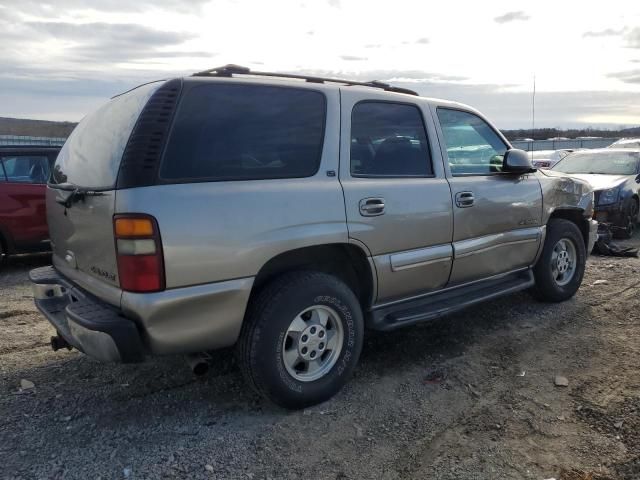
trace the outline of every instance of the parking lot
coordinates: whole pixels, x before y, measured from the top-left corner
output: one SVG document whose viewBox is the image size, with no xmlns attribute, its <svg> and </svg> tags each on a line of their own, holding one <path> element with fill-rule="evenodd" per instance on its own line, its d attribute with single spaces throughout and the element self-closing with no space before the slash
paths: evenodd
<svg viewBox="0 0 640 480">
<path fill-rule="evenodd" d="M 627 479 L 640 478 L 640 317 L 638 295 L 640 258 L 591 257 L 582 287 L 575 298 L 562 304 L 540 304 L 527 293 L 505 297 L 431 323 L 387 334 L 369 333 L 355 378 L 332 401 L 304 411 L 287 412 L 266 403 L 247 389 L 228 352 L 215 353 L 213 372 L 203 379 L 193 378 L 182 357 L 157 358 L 140 365 L 102 365 L 74 351 L 53 352 L 47 343 L 53 331 L 33 305 L 27 278 L 28 269 L 48 263 L 47 255 L 13 258 L 0 270 L 0 461 L 2 478 L 234 478 L 260 479 L 293 478 L 336 479 L 359 478 L 431 478 L 450 479 L 493 478 L 560 478 Z M 553 385 L 556 375 L 567 377 L 568 387 Z"/>
</svg>

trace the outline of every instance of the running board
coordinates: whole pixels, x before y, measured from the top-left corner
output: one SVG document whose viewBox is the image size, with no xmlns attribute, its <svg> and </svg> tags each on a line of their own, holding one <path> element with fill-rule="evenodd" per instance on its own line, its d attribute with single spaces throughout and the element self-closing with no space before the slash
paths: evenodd
<svg viewBox="0 0 640 480">
<path fill-rule="evenodd" d="M 370 312 L 368 326 L 376 330 L 390 330 L 438 318 L 442 316 L 478 303 L 508 294 L 526 289 L 534 285 L 534 278 L 531 270 L 525 270 L 496 278 L 451 288 L 412 300 L 375 309 Z"/>
</svg>

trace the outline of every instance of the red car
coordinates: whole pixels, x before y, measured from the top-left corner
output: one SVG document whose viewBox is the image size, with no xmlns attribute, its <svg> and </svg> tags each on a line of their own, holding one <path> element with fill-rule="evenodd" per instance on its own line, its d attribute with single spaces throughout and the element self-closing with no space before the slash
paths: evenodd
<svg viewBox="0 0 640 480">
<path fill-rule="evenodd" d="M 6 255 L 38 251 L 45 251 L 50 249 L 45 207 L 45 190 L 51 168 L 61 147 L 19 146 L 0 146 L 0 260 Z"/>
</svg>

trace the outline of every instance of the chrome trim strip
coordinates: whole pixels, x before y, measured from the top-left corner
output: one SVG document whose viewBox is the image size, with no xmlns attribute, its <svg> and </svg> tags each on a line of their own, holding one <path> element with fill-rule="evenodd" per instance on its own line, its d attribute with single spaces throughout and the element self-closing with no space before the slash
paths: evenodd
<svg viewBox="0 0 640 480">
<path fill-rule="evenodd" d="M 481 282 L 498 279 L 516 273 L 530 270 L 530 267 L 524 267 L 513 270 L 488 277 L 453 286 L 424 293 L 405 298 L 375 305 L 371 309 L 371 311 L 376 310 L 390 306 L 404 303 L 442 293 L 447 291 L 469 286 Z"/>
<path fill-rule="evenodd" d="M 533 238 L 531 239 L 521 240 L 517 240 L 506 242 L 501 243 L 483 248 L 475 250 L 465 253 L 456 255 L 456 258 L 463 258 L 477 254 L 486 252 L 496 248 L 513 245 L 520 244 L 535 242 L 537 241 L 537 238 Z"/>
<path fill-rule="evenodd" d="M 482 253 L 497 247 L 538 241 L 541 235 L 541 227 L 534 227 L 520 229 L 459 241 L 453 243 L 454 251 L 454 258 L 461 258 L 478 253 Z"/>
<path fill-rule="evenodd" d="M 390 255 L 391 270 L 394 272 L 423 266 L 444 261 L 450 261 L 453 254 L 453 250 L 451 244 L 445 244 L 398 253 Z"/>
</svg>

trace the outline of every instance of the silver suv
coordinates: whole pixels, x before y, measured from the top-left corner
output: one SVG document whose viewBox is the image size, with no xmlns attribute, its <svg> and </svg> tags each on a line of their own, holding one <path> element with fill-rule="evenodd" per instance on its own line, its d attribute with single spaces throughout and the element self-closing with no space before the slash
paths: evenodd
<svg viewBox="0 0 640 480">
<path fill-rule="evenodd" d="M 145 84 L 116 97 L 83 120 L 68 139 L 56 161 L 47 191 L 48 219 L 53 249 L 53 266 L 31 271 L 36 304 L 58 332 L 52 340 L 53 349 L 73 347 L 102 361 L 139 362 L 149 355 L 192 354 L 235 345 L 239 363 L 250 384 L 265 397 L 286 408 L 299 408 L 327 400 L 343 386 L 356 367 L 366 329 L 388 330 L 415 324 L 503 294 L 531 288 L 545 301 L 563 301 L 574 295 L 582 280 L 586 257 L 595 240 L 592 191 L 586 183 L 555 172 L 536 172 L 524 151 L 512 149 L 502 134 L 474 109 L 457 103 L 420 97 L 414 92 L 378 82 L 368 83 L 251 71 L 230 65 L 187 77 Z"/>
</svg>

